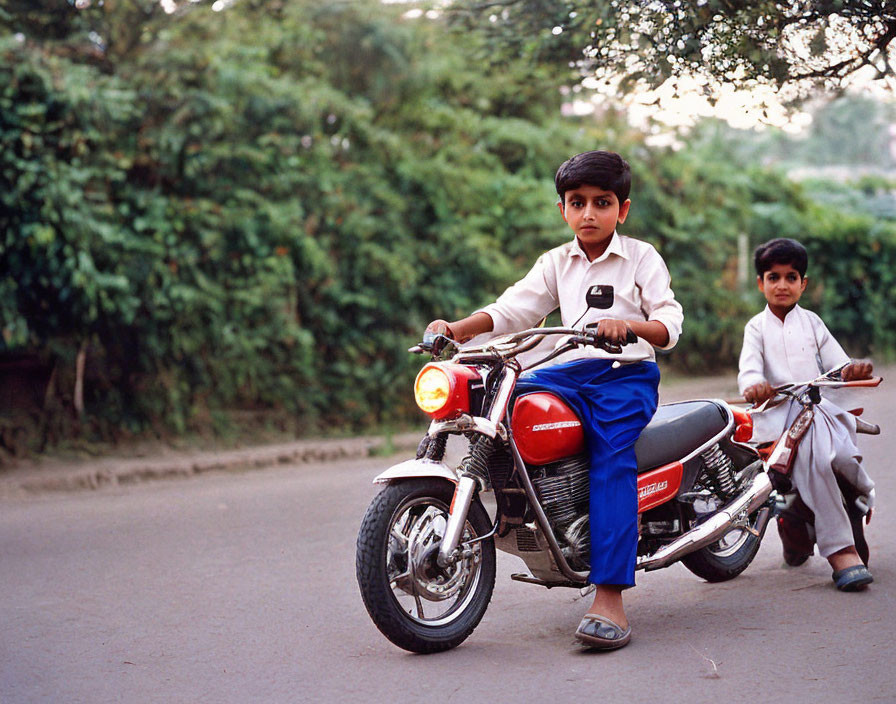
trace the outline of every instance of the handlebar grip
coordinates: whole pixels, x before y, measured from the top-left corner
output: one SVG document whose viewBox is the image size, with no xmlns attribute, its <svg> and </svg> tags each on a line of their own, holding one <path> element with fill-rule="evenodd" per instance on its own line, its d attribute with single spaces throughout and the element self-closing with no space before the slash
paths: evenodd
<svg viewBox="0 0 896 704">
<path fill-rule="evenodd" d="M 882 377 L 872 377 L 868 379 L 854 380 L 846 382 L 843 382 L 843 386 L 848 387 L 876 387 L 883 381 Z"/>
<path fill-rule="evenodd" d="M 452 338 L 442 333 L 427 330 L 424 332 L 423 339 L 416 347 L 423 351 L 431 353 L 434 357 L 439 355 L 443 351 L 448 344 L 457 344 Z M 415 348 L 411 348 L 408 352 L 416 352 Z"/>
<path fill-rule="evenodd" d="M 633 344 L 637 342 L 639 338 L 630 328 L 627 328 L 626 339 L 614 344 L 621 345 Z M 585 324 L 585 330 L 590 332 L 594 335 L 596 340 L 604 340 L 605 338 L 598 337 L 597 328 L 599 323 L 597 322 Z"/>
</svg>

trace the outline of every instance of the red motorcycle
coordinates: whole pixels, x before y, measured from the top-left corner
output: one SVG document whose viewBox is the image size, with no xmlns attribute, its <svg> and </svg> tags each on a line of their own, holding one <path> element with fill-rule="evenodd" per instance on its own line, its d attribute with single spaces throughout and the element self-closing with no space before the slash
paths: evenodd
<svg viewBox="0 0 896 704">
<path fill-rule="evenodd" d="M 589 462 L 581 420 L 562 399 L 546 391 L 515 392 L 523 367 L 519 356 L 547 338 L 567 338 L 546 356 L 525 368 L 533 368 L 577 347 L 594 346 L 614 354 L 622 351 L 587 327 L 583 330 L 562 327 L 529 329 L 480 346 L 461 349 L 448 361 L 432 361 L 421 369 L 414 386 L 416 402 L 433 420 L 414 458 L 391 467 L 373 480 L 386 486 L 372 501 L 363 520 L 357 542 L 356 567 L 361 594 L 371 618 L 383 634 L 397 646 L 420 654 L 447 650 L 461 644 L 478 625 L 490 601 L 496 573 L 495 548 L 521 557 L 529 571 L 510 578 L 547 587 L 586 587 L 589 568 Z M 736 422 L 732 410 L 723 401 L 695 400 L 661 406 L 637 442 L 639 537 L 636 569 L 655 570 L 681 560 L 694 574 L 713 583 L 734 578 L 753 561 L 771 514 L 772 487 L 757 450 L 735 439 Z M 467 455 L 456 467 L 445 463 L 446 442 L 451 434 L 465 437 L 469 443 Z M 412 352 L 438 352 L 438 339 L 411 348 Z M 480 499 L 484 492 L 493 492 L 495 509 L 490 515 Z"/>
</svg>

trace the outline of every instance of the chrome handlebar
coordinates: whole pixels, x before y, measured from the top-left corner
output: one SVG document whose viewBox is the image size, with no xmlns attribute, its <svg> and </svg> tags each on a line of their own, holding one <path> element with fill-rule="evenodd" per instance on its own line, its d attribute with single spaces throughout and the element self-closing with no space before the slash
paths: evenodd
<svg viewBox="0 0 896 704">
<path fill-rule="evenodd" d="M 531 328 L 501 337 L 481 345 L 459 349 L 452 359 L 461 363 L 472 357 L 478 360 L 484 357 L 492 358 L 496 361 L 511 359 L 534 348 L 546 337 L 556 335 L 565 335 L 570 338 L 560 349 L 565 352 L 576 347 L 588 345 L 597 347 L 611 354 L 620 354 L 623 346 L 637 341 L 637 336 L 629 329 L 626 340 L 619 342 L 611 342 L 605 338 L 598 336 L 595 331 L 590 331 L 566 327 Z M 422 354 L 428 352 L 436 356 L 449 344 L 457 345 L 456 341 L 443 335 L 435 335 L 408 349 L 410 353 Z M 560 352 L 555 352 L 550 356 L 555 356 Z"/>
</svg>

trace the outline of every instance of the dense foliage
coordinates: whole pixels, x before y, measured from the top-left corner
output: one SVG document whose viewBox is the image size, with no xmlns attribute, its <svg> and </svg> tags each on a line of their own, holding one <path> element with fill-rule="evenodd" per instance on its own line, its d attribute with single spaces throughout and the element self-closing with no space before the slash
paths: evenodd
<svg viewBox="0 0 896 704">
<path fill-rule="evenodd" d="M 670 361 L 684 369 L 729 368 L 738 353 L 743 322 L 760 304 L 738 273 L 738 244 L 789 233 L 809 242 L 823 285 L 813 289 L 813 300 L 859 351 L 892 349 L 893 314 L 887 309 L 896 247 L 894 224 L 847 212 L 830 214 L 781 176 L 740 164 L 729 138 L 708 131 L 677 152 L 650 149 L 613 114 L 585 122 L 560 116 L 562 82 L 547 64 L 490 65 L 485 34 L 451 33 L 442 21 L 417 21 L 382 3 L 242 2 L 218 13 L 204 3 L 185 3 L 170 16 L 149 0 L 55 11 L 51 2 L 12 3 L 0 13 L 0 274 L 0 363 L 29 359 L 42 371 L 31 412 L 45 438 L 89 430 L 107 437 L 154 428 L 159 434 L 226 426 L 240 410 L 266 414 L 294 432 L 363 428 L 416 416 L 408 391 L 419 361 L 405 352 L 430 318 L 465 315 L 525 272 L 539 253 L 569 237 L 554 205 L 552 176 L 557 165 L 575 151 L 608 146 L 624 153 L 635 167 L 634 209 L 625 230 L 655 242 L 668 262 L 686 313 L 685 335 Z"/>
<path fill-rule="evenodd" d="M 273 15 L 265 5 L 214 14 L 200 5 L 181 16 L 149 12 L 138 41 L 104 54 L 92 25 L 122 24 L 116 9 L 96 7 L 48 26 L 30 21 L 2 40 L 0 120 L 2 152 L 3 339 L 6 350 L 38 349 L 62 370 L 60 393 L 67 393 L 77 351 L 87 344 L 86 406 L 90 416 L 138 428 L 148 420 L 180 430 L 219 407 L 281 408 L 307 423 L 355 426 L 393 418 L 395 405 L 406 408 L 407 339 L 437 313 L 456 314 L 488 295 L 495 281 L 508 282 L 532 255 L 563 236 L 550 207 L 552 168 L 573 149 L 576 132 L 558 120 L 560 93 L 542 76 L 509 72 L 500 81 L 465 70 L 463 53 L 434 26 L 399 20 L 374 3 L 328 7 L 309 2 L 292 4 Z"/>
</svg>

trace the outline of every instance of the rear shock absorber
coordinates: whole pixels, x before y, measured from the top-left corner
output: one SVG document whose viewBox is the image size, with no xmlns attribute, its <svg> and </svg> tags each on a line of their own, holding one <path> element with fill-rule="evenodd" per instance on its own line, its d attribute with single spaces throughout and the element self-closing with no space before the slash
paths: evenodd
<svg viewBox="0 0 896 704">
<path fill-rule="evenodd" d="M 701 475 L 701 482 L 723 499 L 728 499 L 736 493 L 737 488 L 734 476 L 733 462 L 729 456 L 723 452 L 719 444 L 715 445 L 701 454 L 704 470 Z"/>
</svg>

